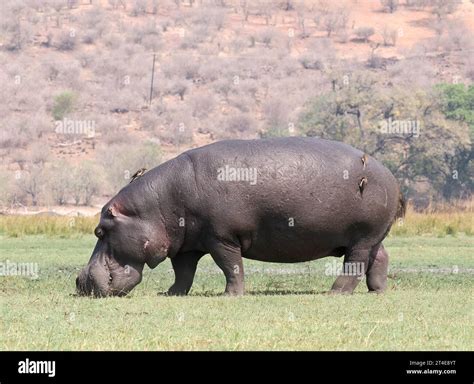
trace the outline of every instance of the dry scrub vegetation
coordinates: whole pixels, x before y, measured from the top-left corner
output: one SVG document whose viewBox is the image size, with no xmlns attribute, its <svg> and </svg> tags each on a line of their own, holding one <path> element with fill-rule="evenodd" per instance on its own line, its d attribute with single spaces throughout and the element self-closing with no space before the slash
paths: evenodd
<svg viewBox="0 0 474 384">
<path fill-rule="evenodd" d="M 472 148 L 474 120 L 473 21 L 474 3 L 451 0 L 334 1 L 156 0 L 3 0 L 0 5 L 0 189 L 0 206 L 9 209 L 25 206 L 101 203 L 123 185 L 137 168 L 153 166 L 185 149 L 221 139 L 303 135 L 343 140 L 362 149 L 383 161 L 395 174 L 416 207 L 425 207 L 434 201 L 467 198 L 472 194 L 473 167 Z M 402 132 L 380 129 L 387 122 L 410 128 Z M 150 91 L 153 55 L 156 59 L 153 87 Z"/>
</svg>

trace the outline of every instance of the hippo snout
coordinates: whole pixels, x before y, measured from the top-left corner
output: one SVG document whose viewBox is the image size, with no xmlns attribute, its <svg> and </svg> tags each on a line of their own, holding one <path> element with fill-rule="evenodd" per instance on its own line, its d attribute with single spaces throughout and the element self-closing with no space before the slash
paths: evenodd
<svg viewBox="0 0 474 384">
<path fill-rule="evenodd" d="M 105 252 L 102 246 L 97 246 L 89 262 L 81 271 L 76 279 L 76 291 L 79 296 L 91 296 L 98 297 L 117 296 L 126 296 L 136 285 L 140 283 L 142 278 L 143 264 L 119 262 L 108 252 Z"/>
<path fill-rule="evenodd" d="M 104 270 L 99 272 L 97 265 L 89 265 L 82 269 L 80 273 L 76 279 L 76 291 L 79 296 L 84 296 L 105 297 L 113 294 L 109 284 L 111 280 L 111 276 L 109 272 Z"/>
</svg>

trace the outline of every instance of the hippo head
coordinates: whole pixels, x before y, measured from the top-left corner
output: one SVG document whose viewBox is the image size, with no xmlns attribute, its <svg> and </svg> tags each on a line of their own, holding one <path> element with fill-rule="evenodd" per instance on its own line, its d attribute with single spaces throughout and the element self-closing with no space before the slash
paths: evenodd
<svg viewBox="0 0 474 384">
<path fill-rule="evenodd" d="M 151 219 L 144 213 L 134 207 L 125 204 L 116 197 L 102 208 L 100 221 L 94 232 L 98 240 L 88 263 L 82 270 L 76 280 L 76 287 L 79 295 L 92 295 L 96 297 L 115 296 L 123 296 L 130 292 L 133 288 L 141 282 L 143 268 L 146 263 L 152 269 L 167 257 L 169 244 L 163 222 Z"/>
</svg>

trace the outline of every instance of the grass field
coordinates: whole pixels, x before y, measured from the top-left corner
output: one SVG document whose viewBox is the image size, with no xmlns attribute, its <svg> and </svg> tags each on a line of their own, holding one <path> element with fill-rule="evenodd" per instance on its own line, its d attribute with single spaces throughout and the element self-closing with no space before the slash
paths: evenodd
<svg viewBox="0 0 474 384">
<path fill-rule="evenodd" d="M 474 350 L 474 276 L 473 237 L 460 234 L 456 236 L 415 236 L 391 237 L 384 242 L 391 256 L 391 268 L 388 291 L 384 295 L 367 294 L 364 281 L 355 294 L 347 296 L 332 296 L 324 294 L 335 278 L 325 275 L 326 263 L 337 259 L 329 258 L 309 263 L 289 265 L 245 261 L 247 295 L 239 298 L 221 297 L 225 279 L 208 255 L 202 259 L 190 296 L 178 298 L 161 295 L 173 282 L 173 273 L 169 261 L 146 273 L 143 282 L 126 298 L 89 299 L 73 297 L 75 277 L 80 267 L 86 263 L 95 242 L 93 236 L 81 235 L 65 238 L 41 236 L 8 237 L 0 234 L 0 262 L 36 262 L 39 266 L 38 278 L 0 275 L 0 350 L 11 350 L 234 350 Z"/>
</svg>

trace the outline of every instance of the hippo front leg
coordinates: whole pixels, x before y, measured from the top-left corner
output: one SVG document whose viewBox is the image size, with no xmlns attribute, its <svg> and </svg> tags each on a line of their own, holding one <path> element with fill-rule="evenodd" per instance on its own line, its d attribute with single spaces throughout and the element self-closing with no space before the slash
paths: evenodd
<svg viewBox="0 0 474 384">
<path fill-rule="evenodd" d="M 175 280 L 174 284 L 170 287 L 167 293 L 168 295 L 179 296 L 187 295 L 189 292 L 193 282 L 198 262 L 203 255 L 203 253 L 199 252 L 187 252 L 178 254 L 171 259 L 172 264 L 175 274 Z"/>
<path fill-rule="evenodd" d="M 210 253 L 215 262 L 224 273 L 226 280 L 225 294 L 233 296 L 244 295 L 244 274 L 243 265 L 240 246 L 236 246 L 220 243 L 213 246 Z"/>
<path fill-rule="evenodd" d="M 352 293 L 366 273 L 368 265 L 369 257 L 371 250 L 369 249 L 352 249 L 347 252 L 344 260 L 342 274 L 338 276 L 331 289 L 331 293 Z"/>
</svg>

